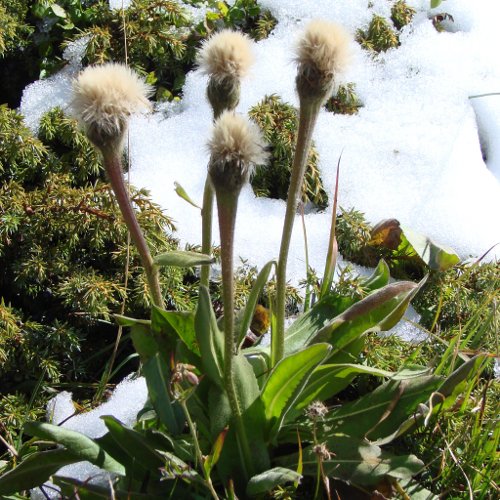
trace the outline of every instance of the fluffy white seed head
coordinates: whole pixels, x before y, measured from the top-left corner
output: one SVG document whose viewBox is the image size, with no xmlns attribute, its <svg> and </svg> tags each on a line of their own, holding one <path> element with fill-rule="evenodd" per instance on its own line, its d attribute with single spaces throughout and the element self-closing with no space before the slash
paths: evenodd
<svg viewBox="0 0 500 500">
<path fill-rule="evenodd" d="M 241 33 L 226 29 L 215 34 L 205 41 L 197 57 L 197 61 L 203 72 L 209 75 L 217 81 L 222 81 L 228 79 L 240 79 L 245 76 L 254 60 L 251 45 L 251 41 L 247 35 Z"/>
<path fill-rule="evenodd" d="M 300 97 L 308 97 L 313 99 L 326 98 L 331 91 L 338 74 L 345 70 L 350 60 L 350 37 L 343 27 L 336 24 L 320 20 L 313 20 L 308 25 L 305 32 L 299 41 L 296 52 L 298 65 L 297 88 Z"/>
<path fill-rule="evenodd" d="M 209 166 L 209 174 L 216 191 L 220 189 L 239 192 L 244 183 L 248 180 L 254 165 L 262 165 L 266 163 L 268 156 L 263 138 L 259 127 L 248 119 L 225 110 L 215 122 L 212 137 L 208 144 L 211 155 Z"/>
<path fill-rule="evenodd" d="M 148 97 L 151 92 L 151 87 L 132 70 L 123 65 L 115 63 L 109 63 L 104 65 L 88 67 L 84 69 L 73 83 L 73 95 L 71 106 L 73 112 L 83 126 L 90 140 L 100 149 L 120 147 L 127 127 L 129 117 L 132 113 L 150 108 Z"/>
</svg>

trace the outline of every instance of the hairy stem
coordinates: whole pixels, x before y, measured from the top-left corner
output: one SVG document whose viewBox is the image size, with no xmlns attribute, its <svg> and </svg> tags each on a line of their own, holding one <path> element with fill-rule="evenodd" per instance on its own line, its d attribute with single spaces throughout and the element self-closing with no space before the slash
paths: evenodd
<svg viewBox="0 0 500 500">
<path fill-rule="evenodd" d="M 205 183 L 202 212 L 202 253 L 206 255 L 210 255 L 212 246 L 212 225 L 213 207 L 214 191 L 212 186 L 208 177 L 207 178 Z M 205 285 L 208 289 L 209 285 L 210 266 L 201 266 L 200 285 Z"/>
<path fill-rule="evenodd" d="M 154 264 L 148 246 L 138 222 L 129 198 L 128 192 L 123 179 L 121 162 L 119 156 L 113 151 L 109 152 L 104 152 L 104 162 L 108 178 L 116 198 L 124 220 L 130 232 L 131 237 L 138 251 L 147 276 L 148 282 L 153 303 L 159 307 L 163 307 L 163 301 L 159 281 L 159 273 L 158 269 Z"/>
<path fill-rule="evenodd" d="M 178 400 L 182 408 L 187 421 L 190 432 L 193 439 L 195 450 L 196 456 L 203 473 L 208 488 L 214 500 L 220 500 L 213 486 L 210 476 L 206 471 L 203 462 L 203 457 L 199 443 L 198 439 L 195 425 L 192 420 L 185 400 Z"/>
<path fill-rule="evenodd" d="M 292 232 L 298 205 L 301 195 L 302 185 L 312 138 L 312 133 L 315 125 L 321 102 L 315 101 L 305 103 L 301 100 L 299 119 L 299 129 L 288 194 L 285 218 L 284 222 L 277 270 L 276 325 L 276 334 L 271 346 L 271 361 L 273 366 L 284 357 L 285 310 L 286 292 L 286 269 Z"/>
<path fill-rule="evenodd" d="M 250 449 L 248 437 L 242 419 L 242 412 L 236 391 L 234 376 L 234 359 L 237 349 L 234 321 L 234 282 L 233 261 L 235 225 L 239 192 L 224 192 L 220 189 L 217 193 L 217 203 L 221 245 L 221 264 L 224 312 L 224 385 L 227 393 L 239 444 L 243 457 L 243 462 L 247 475 L 247 481 L 253 474 L 252 455 Z"/>
<path fill-rule="evenodd" d="M 202 253 L 206 255 L 211 255 L 212 245 L 212 223 L 213 213 L 214 193 L 214 189 L 208 176 L 205 183 L 202 210 Z M 203 285 L 209 288 L 210 266 L 201 266 L 200 285 Z M 212 103 L 213 111 L 213 121 L 217 120 L 224 110 L 225 109 L 217 109 Z"/>
</svg>

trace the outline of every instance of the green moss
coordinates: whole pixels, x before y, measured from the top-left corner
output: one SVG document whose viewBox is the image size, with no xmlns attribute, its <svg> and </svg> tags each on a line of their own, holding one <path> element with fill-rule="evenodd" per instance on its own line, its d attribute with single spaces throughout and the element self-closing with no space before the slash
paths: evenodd
<svg viewBox="0 0 500 500">
<path fill-rule="evenodd" d="M 33 136 L 31 132 L 24 124 L 22 117 L 18 113 L 13 110 L 9 109 L 5 104 L 0 107 L 0 185 L 13 179 L 26 183 L 32 182 L 44 175 L 50 160 L 50 153 L 44 144 L 37 138 Z"/>
<path fill-rule="evenodd" d="M 235 310 L 243 309 L 246 303 L 257 278 L 259 271 L 257 267 L 249 265 L 246 261 L 242 261 L 235 271 L 235 280 L 234 284 L 235 298 Z M 286 308 L 288 315 L 296 314 L 299 306 L 303 301 L 298 289 L 288 284 L 286 290 Z M 211 298 L 214 303 L 216 313 L 221 316 L 222 312 L 222 280 L 219 275 L 211 281 L 210 292 Z M 274 300 L 276 292 L 276 282 L 271 280 L 265 285 L 259 298 L 259 303 L 267 308 L 271 308 L 271 301 Z"/>
<path fill-rule="evenodd" d="M 393 23 L 397 30 L 400 30 L 411 22 L 416 12 L 414 8 L 408 6 L 404 0 L 398 0 L 391 9 L 391 19 Z"/>
<path fill-rule="evenodd" d="M 276 25 L 277 21 L 268 9 L 262 9 L 257 0 L 235 0 L 228 5 L 229 2 L 220 2 L 217 0 L 209 0 L 209 4 L 213 11 L 208 15 L 204 23 L 210 30 L 217 29 L 217 24 L 221 23 L 226 27 L 243 31 L 251 36 L 254 40 L 261 40 L 267 37 Z M 200 4 L 207 3 L 200 0 L 194 2 Z"/>
<path fill-rule="evenodd" d="M 159 100 L 170 100 L 181 95 L 186 73 L 194 67 L 196 49 L 201 41 L 221 25 L 245 31 L 258 40 L 265 38 L 274 27 L 276 21 L 268 11 L 262 11 L 254 0 L 239 0 L 229 8 L 220 2 L 208 2 L 210 8 L 204 22 L 195 25 L 183 2 L 172 0 L 133 0 L 123 15 L 121 9 L 111 10 L 101 4 L 96 8 L 98 22 L 79 33 L 78 38 L 89 38 L 84 59 L 84 64 L 102 63 L 108 61 L 125 61 L 126 56 L 131 67 L 146 77 L 148 82 L 156 88 L 154 99 Z M 127 43 L 125 48 L 123 28 L 124 24 Z M 196 5 L 204 2 L 190 2 Z"/>
<path fill-rule="evenodd" d="M 33 381 L 43 374 L 47 380 L 72 380 L 83 370 L 81 352 L 87 356 L 113 341 L 117 329 L 109 322 L 111 314 L 120 311 L 122 300 L 126 298 L 125 313 L 145 317 L 149 306 L 146 282 L 135 247 L 131 248 L 128 288 L 124 287 L 124 271 L 127 258 L 127 230 L 104 174 L 99 158 L 85 137 L 77 130 L 75 121 L 65 116 L 61 110 L 53 110 L 42 118 L 39 138 L 33 137 L 18 113 L 2 106 L 0 112 L 0 270 L 0 284 L 3 318 L 0 322 L 0 355 L 4 357 L 1 385 L 5 391 L 23 381 Z M 171 235 L 174 228 L 171 220 L 149 197 L 148 192 L 131 187 L 131 196 L 139 220 L 154 254 L 177 248 L 177 242 Z M 161 277 L 168 306 L 183 309 L 192 307 L 190 286 L 184 286 L 182 271 L 162 269 Z M 94 368 L 101 371 L 103 363 L 99 360 Z"/>
<path fill-rule="evenodd" d="M 123 15 L 120 9 L 111 10 L 103 4 L 99 6 L 98 23 L 82 31 L 77 38 L 88 37 L 89 41 L 85 51 L 84 64 L 102 63 L 108 61 L 125 61 L 126 57 L 130 66 L 147 78 L 148 82 L 157 86 L 156 98 L 160 99 L 165 96 L 172 97 L 182 89 L 185 73 L 194 63 L 196 35 L 188 14 L 180 3 L 172 0 L 133 0 Z M 128 41 L 125 45 L 124 35 Z M 125 33 L 122 31 L 125 24 Z"/>
<path fill-rule="evenodd" d="M 417 311 L 422 317 L 421 324 L 427 328 L 433 327 L 447 337 L 451 337 L 466 326 L 471 333 L 470 338 L 461 348 L 485 348 L 493 353 L 496 344 L 495 333 L 498 328 L 495 306 L 500 300 L 500 263 L 461 263 L 443 272 L 431 271 L 419 260 L 404 255 L 404 251 L 392 250 L 381 245 L 374 245 L 372 239 L 372 227 L 366 220 L 363 213 L 352 209 L 348 210 L 342 209 L 337 221 L 337 239 L 340 253 L 348 260 L 357 264 L 373 268 L 380 258 L 385 259 L 391 270 L 391 275 L 405 279 L 421 279 L 425 274 L 429 274 L 428 280 L 413 302 Z"/>
<path fill-rule="evenodd" d="M 59 108 L 55 108 L 42 116 L 39 127 L 38 136 L 42 142 L 53 154 L 53 161 L 51 167 L 51 173 L 69 174 L 73 185 L 83 185 L 105 179 L 100 157 L 96 150 L 89 141 L 84 133 L 80 131 L 76 121 L 68 116 Z"/>
<path fill-rule="evenodd" d="M 346 114 L 350 115 L 357 114 L 359 110 L 363 105 L 355 92 L 355 83 L 349 83 L 344 85 L 340 85 L 335 95 L 329 98 L 325 104 L 326 109 L 331 112 L 338 114 Z"/>
<path fill-rule="evenodd" d="M 15 449 L 17 439 L 19 436 L 19 432 L 25 422 L 29 420 L 38 420 L 42 418 L 45 412 L 39 400 L 30 403 L 29 399 L 25 394 L 18 392 L 13 393 L 0 396 L 0 431 L 5 440 Z"/>
<path fill-rule="evenodd" d="M 34 27 L 27 23 L 26 20 L 29 10 L 29 3 L 21 0 L 0 0 L 0 61 L 8 52 L 16 51 L 27 46 L 30 37 L 34 30 Z"/>
<path fill-rule="evenodd" d="M 384 17 L 374 14 L 367 29 L 358 29 L 356 35 L 356 40 L 361 46 L 363 48 L 371 52 L 376 53 L 384 52 L 392 48 L 395 48 L 399 46 L 399 41 L 398 36 L 389 23 Z"/>
<path fill-rule="evenodd" d="M 3 99 L 13 107 L 18 106 L 23 88 L 32 81 L 49 75 L 60 69 L 65 63 L 62 57 L 63 49 L 73 40 L 83 38 L 88 41 L 83 64 L 102 63 L 108 61 L 127 62 L 147 79 L 155 89 L 154 100 L 171 100 L 181 95 L 186 73 L 194 66 L 195 52 L 201 41 L 215 31 L 225 27 L 244 31 L 257 40 L 267 37 L 276 24 L 276 20 L 267 9 L 262 9 L 255 0 L 236 0 L 231 6 L 217 0 L 133 0 L 128 8 L 110 10 L 108 2 L 103 0 L 42 0 L 34 2 L 23 0 L 0 0 L 0 77 L 4 80 Z M 208 8 L 204 21 L 195 23 L 185 5 Z"/>
<path fill-rule="evenodd" d="M 291 105 L 282 101 L 277 95 L 266 96 L 266 97 L 249 111 L 249 116 L 258 124 L 262 131 L 265 139 L 270 145 L 271 160 L 269 166 L 257 168 L 251 182 L 255 195 L 286 200 L 287 197 L 297 133 L 297 110 Z M 309 156 L 302 191 L 302 201 L 306 204 L 311 203 L 319 209 L 324 209 L 328 204 L 328 197 L 323 187 L 318 165 L 318 154 L 313 144 Z"/>
<path fill-rule="evenodd" d="M 250 36 L 257 41 L 261 40 L 266 39 L 276 26 L 277 21 L 274 17 L 269 10 L 264 10 L 255 21 L 255 25 L 250 32 Z"/>
<path fill-rule="evenodd" d="M 371 238 L 371 232 L 372 228 L 366 220 L 363 213 L 354 209 L 345 209 L 340 206 L 340 213 L 337 218 L 336 229 L 336 234 L 339 252 L 348 260 L 354 263 L 366 266 L 375 266 L 375 259 L 369 251 L 369 242 Z"/>
<path fill-rule="evenodd" d="M 439 330 L 453 332 L 468 325 L 469 329 L 478 328 L 481 333 L 480 337 L 466 347 L 477 349 L 488 344 L 490 350 L 494 350 L 499 319 L 495 320 L 496 308 L 500 298 L 500 261 L 489 263 L 463 263 L 444 272 L 431 274 L 425 287 L 424 292 L 416 297 L 414 305 L 422 316 L 422 324 L 430 329 L 435 321 Z"/>
</svg>

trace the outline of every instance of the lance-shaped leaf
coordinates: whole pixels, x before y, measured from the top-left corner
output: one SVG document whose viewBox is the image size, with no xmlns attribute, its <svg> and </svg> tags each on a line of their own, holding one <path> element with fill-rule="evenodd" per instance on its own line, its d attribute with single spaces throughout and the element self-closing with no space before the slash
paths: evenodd
<svg viewBox="0 0 500 500">
<path fill-rule="evenodd" d="M 223 334 L 218 327 L 216 318 L 210 300 L 208 289 L 200 285 L 199 300 L 195 316 L 195 326 L 196 336 L 201 355 L 202 363 L 207 376 L 214 382 L 222 387 L 223 385 L 224 361 L 224 339 Z"/>
<path fill-rule="evenodd" d="M 157 353 L 144 363 L 143 370 L 148 389 L 148 393 L 152 403 L 160 420 L 173 435 L 179 435 L 182 431 L 184 420 L 182 415 L 182 411 L 178 404 L 172 401 L 170 397 L 170 373 L 168 365 L 161 353 Z"/>
<path fill-rule="evenodd" d="M 261 399 L 264 404 L 264 408 L 267 428 L 271 441 L 278 430 L 287 412 L 293 405 L 314 369 L 326 359 L 332 347 L 327 344 L 315 344 L 298 352 L 288 356 L 281 360 L 274 368 L 266 382 L 262 390 Z"/>
<path fill-rule="evenodd" d="M 419 405 L 418 410 L 399 425 L 392 433 L 384 432 L 383 425 L 378 431 L 382 437 L 377 437 L 376 443 L 382 445 L 388 443 L 412 429 L 416 425 L 422 422 L 426 422 L 434 414 L 455 404 L 458 395 L 464 390 L 464 386 L 480 374 L 484 367 L 487 360 L 486 355 L 478 355 L 462 365 L 445 379 L 441 384 L 422 405 Z"/>
<path fill-rule="evenodd" d="M 442 2 L 444 0 L 431 0 L 431 8 L 435 8 L 439 6 Z"/>
<path fill-rule="evenodd" d="M 285 355 L 296 351 L 307 345 L 311 344 L 317 333 L 332 322 L 332 320 L 358 302 L 358 299 L 352 297 L 331 295 L 328 295 L 319 301 L 308 311 L 300 316 L 289 328 L 286 333 L 285 350 Z M 387 265 L 382 259 L 371 276 L 361 283 L 361 287 L 367 292 L 371 292 L 386 286 L 389 279 L 389 270 Z"/>
<path fill-rule="evenodd" d="M 392 257 L 396 263 L 400 258 L 402 264 L 409 261 L 421 268 L 427 267 L 434 270 L 443 271 L 459 263 L 461 258 L 451 249 L 433 242 L 430 238 L 415 232 L 407 228 L 403 228 L 396 219 L 388 219 L 381 222 L 374 227 L 371 234 L 372 237 L 369 244 L 375 246 L 382 246 L 392 251 Z"/>
<path fill-rule="evenodd" d="M 249 349 L 245 349 L 243 352 L 246 358 L 252 367 L 260 387 L 262 387 L 265 381 L 265 379 L 270 370 L 271 363 L 269 354 L 264 350 L 259 349 L 261 348 L 251 348 Z"/>
<path fill-rule="evenodd" d="M 124 467 L 107 453 L 100 445 L 90 438 L 78 432 L 59 426 L 42 422 L 27 422 L 24 428 L 27 434 L 43 439 L 55 442 L 62 445 L 67 449 L 72 452 L 75 457 L 82 461 L 87 461 L 99 467 L 108 471 L 123 475 L 125 471 Z"/>
<path fill-rule="evenodd" d="M 254 470 L 265 470 L 269 468 L 270 462 L 268 448 L 264 440 L 265 422 L 264 408 L 260 397 L 260 393 L 256 378 L 252 367 L 241 352 L 233 358 L 233 377 L 235 389 L 241 415 L 237 417 L 232 415 L 226 391 L 213 383 L 209 393 L 209 411 L 213 437 L 218 435 L 229 425 L 229 431 L 226 437 L 217 468 L 218 472 L 225 482 L 234 477 L 238 483 L 242 477 L 249 477 L 247 466 L 240 437 L 235 430 L 237 426 L 244 426 L 245 434 L 250 438 L 248 444 Z"/>
<path fill-rule="evenodd" d="M 247 303 L 245 307 L 242 319 L 240 324 L 240 328 L 238 340 L 238 346 L 243 341 L 251 324 L 253 316 L 259 297 L 269 278 L 272 268 L 277 265 L 275 261 L 270 261 L 260 271 L 250 293 Z"/>
<path fill-rule="evenodd" d="M 78 462 L 82 460 L 74 453 L 66 449 L 56 449 L 32 454 L 24 460 L 15 468 L 4 474 L 0 478 L 0 495 L 10 495 L 42 485 L 45 482 L 63 466 Z"/>
<path fill-rule="evenodd" d="M 126 427 L 118 420 L 112 416 L 103 416 L 102 418 L 111 435 L 124 452 L 128 454 L 136 462 L 142 467 L 148 469 L 151 474 L 159 473 L 159 469 L 164 466 L 164 459 L 161 454 L 156 451 L 147 441 L 144 435 L 132 429 Z"/>
<path fill-rule="evenodd" d="M 340 170 L 340 164 L 342 156 L 342 152 L 337 163 L 336 178 L 332 211 L 332 215 L 328 245 L 327 256 L 325 260 L 325 267 L 323 275 L 323 281 L 320 292 L 320 298 L 322 298 L 330 292 L 338 256 L 338 245 L 336 237 L 337 208 L 338 198 L 338 193 Z"/>
<path fill-rule="evenodd" d="M 141 325 L 146 327 L 150 327 L 151 321 L 149 320 L 131 318 L 126 316 L 116 314 L 112 317 L 114 317 L 116 321 L 119 325 L 127 327 L 131 327 L 135 325 Z"/>
<path fill-rule="evenodd" d="M 297 399 L 292 410 L 287 417 L 287 422 L 305 411 L 305 408 L 312 402 L 317 400 L 324 401 L 338 393 L 343 389 L 352 381 L 354 377 L 360 374 L 367 374 L 380 377 L 391 377 L 395 373 L 363 365 L 349 364 L 323 364 L 314 370 L 306 385 Z"/>
<path fill-rule="evenodd" d="M 360 287 L 369 292 L 374 291 L 381 288 L 385 286 L 389 283 L 390 275 L 390 271 L 389 267 L 385 261 L 381 259 L 378 264 L 371 276 L 370 276 L 365 280 L 361 282 Z"/>
<path fill-rule="evenodd" d="M 242 353 L 240 353 L 233 358 L 233 378 L 240 411 L 245 421 L 249 426 L 252 436 L 256 442 L 263 433 L 263 429 L 265 420 L 263 407 L 260 397 L 260 391 L 255 374 L 251 365 Z M 225 389 L 216 386 L 210 388 L 208 404 L 209 408 L 212 431 L 213 435 L 217 436 L 226 426 L 230 425 L 230 421 L 232 416 Z"/>
<path fill-rule="evenodd" d="M 304 314 L 300 315 L 298 319 L 287 329 L 285 336 L 285 355 L 296 352 L 308 345 L 315 336 L 324 326 L 329 324 L 337 315 L 351 306 L 354 302 L 351 298 L 345 297 L 336 297 L 329 295 L 319 301 L 309 310 Z"/>
<path fill-rule="evenodd" d="M 175 190 L 175 191 L 179 197 L 180 197 L 190 204 L 196 208 L 199 208 L 201 211 L 201 207 L 193 201 L 184 188 L 178 182 L 174 182 Z"/>
<path fill-rule="evenodd" d="M 387 331 L 397 324 L 402 317 L 410 301 L 424 281 L 418 285 L 412 282 L 399 282 L 388 285 L 374 292 L 352 306 L 319 330 L 309 342 L 329 342 L 333 345 L 335 350 L 339 350 L 363 334 L 372 331 Z"/>
<path fill-rule="evenodd" d="M 408 479 L 420 472 L 424 466 L 423 462 L 413 455 L 396 456 L 382 450 L 379 446 L 371 444 L 365 440 L 350 436 L 339 434 L 333 434 L 328 437 L 324 444 L 331 457 L 323 459 L 322 464 L 326 476 L 337 478 L 353 484 L 364 486 L 371 486 L 376 484 L 383 478 L 387 476 L 397 479 Z M 312 445 L 304 450 L 303 465 L 305 475 L 313 476 L 317 473 L 318 457 Z M 278 459 L 284 466 L 292 468 L 297 462 L 297 455 Z"/>
<path fill-rule="evenodd" d="M 91 500 L 96 500 L 103 499 L 107 500 L 111 499 L 120 500 L 164 500 L 168 493 L 168 489 L 163 495 L 159 495 L 150 493 L 140 493 L 122 489 L 113 484 L 99 485 L 86 481 L 82 481 L 74 478 L 59 476 L 55 476 L 54 483 L 61 488 L 61 498 L 75 498 Z M 181 493 L 176 489 L 177 494 Z"/>
<path fill-rule="evenodd" d="M 199 356 L 200 354 L 196 338 L 195 327 L 195 316 L 194 312 L 176 311 L 167 311 L 154 305 L 153 304 L 151 312 L 151 326 L 153 331 L 168 339 L 168 343 L 174 345 L 176 339 L 180 338 L 191 352 Z"/>
<path fill-rule="evenodd" d="M 247 495 L 251 497 L 271 493 L 276 487 L 284 485 L 288 483 L 297 483 L 302 477 L 302 475 L 293 470 L 282 467 L 276 467 L 266 471 L 251 478 L 248 483 L 246 491 Z"/>
<path fill-rule="evenodd" d="M 155 356 L 160 350 L 159 345 L 151 329 L 151 321 L 146 324 L 136 323 L 131 326 L 131 338 L 135 349 L 139 355 L 143 363 L 147 362 L 151 358 Z"/>
<path fill-rule="evenodd" d="M 172 251 L 157 255 L 153 260 L 155 265 L 161 266 L 190 267 L 201 265 L 207 265 L 215 262 L 215 258 L 208 255 L 190 251 L 182 251 Z"/>
<path fill-rule="evenodd" d="M 220 456 L 228 430 L 226 427 L 218 436 L 214 443 L 212 447 L 211 453 L 205 458 L 203 465 L 206 475 L 209 476 L 213 468 L 219 460 Z"/>
<path fill-rule="evenodd" d="M 400 426 L 403 422 L 416 413 L 419 404 L 426 402 L 430 396 L 442 383 L 442 379 L 431 375 L 423 375 L 402 380 L 390 380 L 378 387 L 373 391 L 354 401 L 350 402 L 331 412 L 325 419 L 332 427 L 332 431 L 360 438 L 367 438 L 373 441 L 392 435 Z"/>
<path fill-rule="evenodd" d="M 438 244 L 434 242 L 429 238 L 413 231 L 407 228 L 403 228 L 403 233 L 402 237 L 403 243 L 405 238 L 422 261 L 431 269 L 440 271 L 444 271 L 454 266 L 460 262 L 460 259 L 453 249 Z"/>
</svg>

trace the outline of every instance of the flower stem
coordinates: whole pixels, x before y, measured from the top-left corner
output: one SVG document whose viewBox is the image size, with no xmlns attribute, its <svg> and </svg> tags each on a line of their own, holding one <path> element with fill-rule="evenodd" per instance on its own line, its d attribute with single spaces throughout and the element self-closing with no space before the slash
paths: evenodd
<svg viewBox="0 0 500 500">
<path fill-rule="evenodd" d="M 212 247 L 212 225 L 213 207 L 214 191 L 209 179 L 208 175 L 205 183 L 202 212 L 202 253 L 210 256 Z M 210 266 L 201 266 L 200 285 L 206 286 L 208 289 L 209 285 Z"/>
<path fill-rule="evenodd" d="M 196 429 L 195 425 L 192 420 L 185 400 L 181 399 L 179 402 L 182 408 L 186 418 L 190 432 L 192 436 L 196 454 L 197 460 L 202 470 L 208 488 L 214 500 L 220 500 L 214 488 L 211 480 L 210 475 L 205 469 L 203 461 L 203 457 L 197 436 Z"/>
<path fill-rule="evenodd" d="M 285 312 L 286 290 L 286 270 L 291 237 L 299 200 L 301 196 L 301 190 L 312 138 L 312 134 L 316 121 L 321 103 L 319 100 L 305 102 L 301 100 L 299 119 L 299 129 L 289 188 L 279 256 L 277 272 L 276 325 L 276 334 L 271 344 L 271 361 L 273 366 L 284 357 Z"/>
<path fill-rule="evenodd" d="M 213 213 L 214 193 L 214 189 L 208 176 L 207 177 L 205 183 L 202 210 L 202 253 L 206 255 L 211 255 L 212 247 L 212 223 Z M 200 284 L 209 288 L 210 266 L 201 266 Z M 213 110 L 213 121 L 217 120 L 225 108 L 219 109 L 212 104 Z"/>
<path fill-rule="evenodd" d="M 163 301 L 159 281 L 159 273 L 158 269 L 154 264 L 148 246 L 138 222 L 130 201 L 129 196 L 123 178 L 121 161 L 118 155 L 113 151 L 103 151 L 104 162 L 109 182 L 113 190 L 124 220 L 130 232 L 131 237 L 138 251 L 147 276 L 148 282 L 153 303 L 159 307 L 163 307 Z"/>
<path fill-rule="evenodd" d="M 225 192 L 220 189 L 216 192 L 221 244 L 221 263 L 224 315 L 224 385 L 227 393 L 238 441 L 243 457 L 243 464 L 248 480 L 253 474 L 253 465 L 248 436 L 242 418 L 242 412 L 236 391 L 234 376 L 234 358 L 237 349 L 234 325 L 234 282 L 233 261 L 235 225 L 239 192 Z"/>
</svg>

